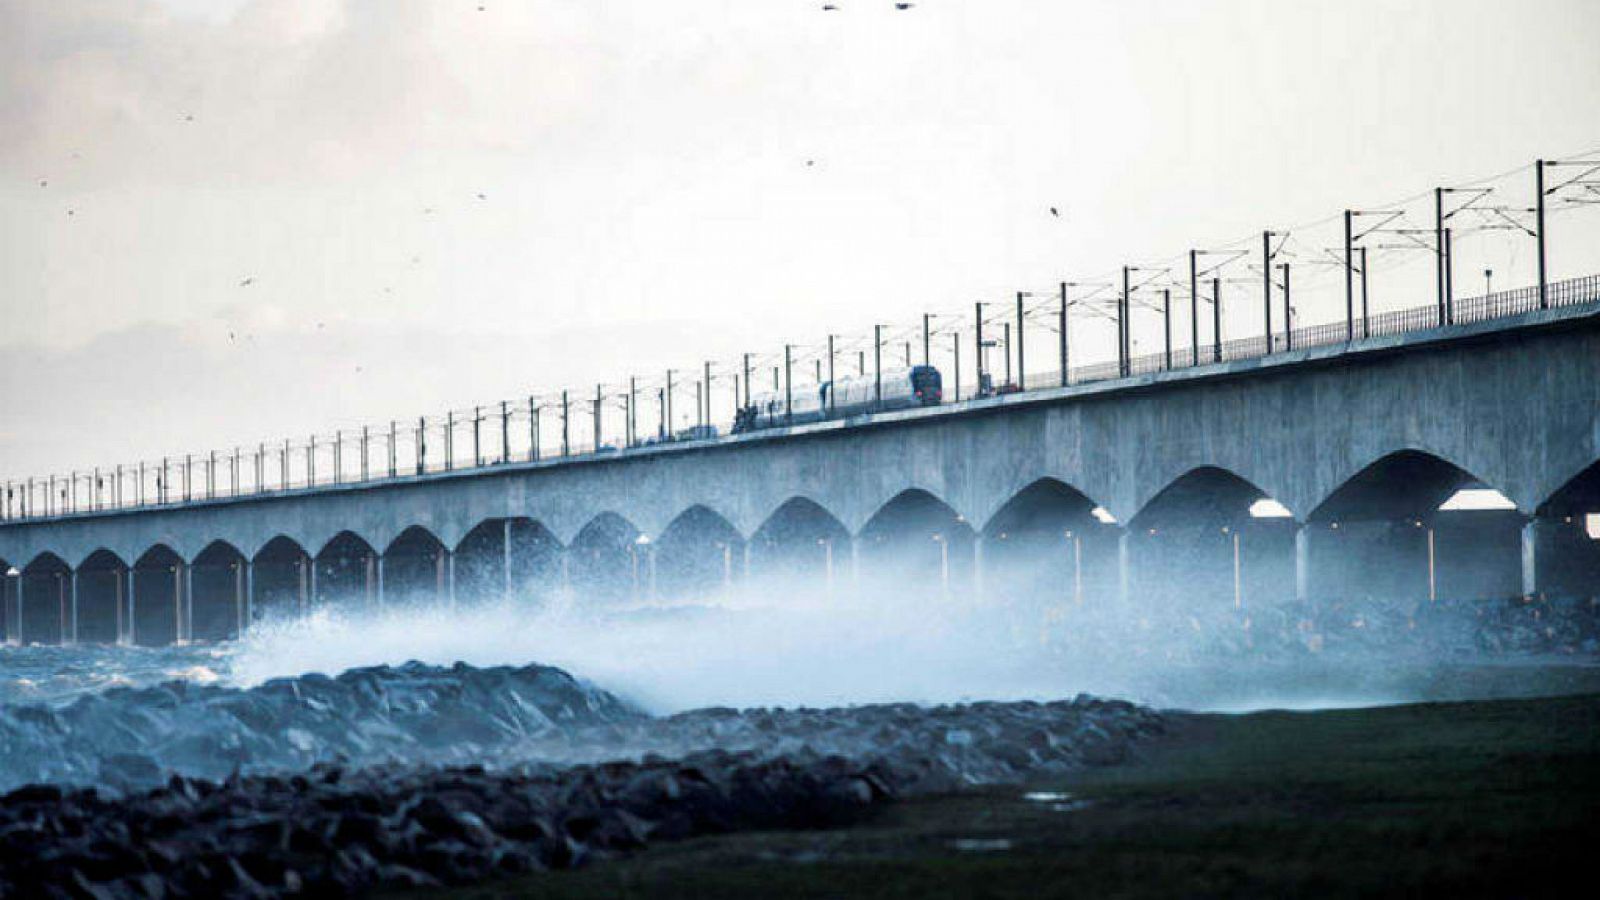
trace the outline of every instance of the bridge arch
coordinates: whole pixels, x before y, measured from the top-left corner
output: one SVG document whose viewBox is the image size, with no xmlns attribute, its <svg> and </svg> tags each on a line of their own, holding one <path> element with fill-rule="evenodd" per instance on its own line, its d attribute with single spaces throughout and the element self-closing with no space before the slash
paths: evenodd
<svg viewBox="0 0 1600 900">
<path fill-rule="evenodd" d="M 976 533 L 965 517 L 944 501 L 924 489 L 912 488 L 900 492 L 879 508 L 865 524 L 857 537 L 860 572 L 862 582 L 880 588 L 909 589 L 935 593 L 952 590 L 964 590 L 972 583 L 977 570 L 975 564 Z"/>
<path fill-rule="evenodd" d="M 487 602 L 504 597 L 529 597 L 554 585 L 559 576 L 562 545 L 542 522 L 527 517 L 511 516 L 484 519 L 466 533 L 456 547 L 456 591 L 459 599 L 468 602 Z"/>
<path fill-rule="evenodd" d="M 742 534 L 723 516 L 706 505 L 696 504 L 675 516 L 652 543 L 655 596 L 676 599 L 702 598 L 721 590 L 731 589 L 732 582 L 744 568 L 746 541 Z"/>
<path fill-rule="evenodd" d="M 184 597 L 183 593 L 185 560 L 167 544 L 156 544 L 145 551 L 134 563 L 132 599 L 130 621 L 132 642 L 142 646 L 163 646 L 175 643 L 180 639 Z"/>
<path fill-rule="evenodd" d="M 566 551 L 567 581 L 580 598 L 591 597 L 610 602 L 642 596 L 649 582 L 650 540 L 628 519 L 614 512 L 606 511 L 595 516 L 576 533 Z"/>
<path fill-rule="evenodd" d="M 36 644 L 61 644 L 70 639 L 69 579 L 71 570 L 67 563 L 53 552 L 44 552 L 37 555 L 25 566 L 20 569 L 18 580 L 18 631 L 20 642 Z"/>
<path fill-rule="evenodd" d="M 1297 525 L 1289 509 L 1251 481 L 1228 469 L 1207 465 L 1190 469 L 1160 489 L 1128 521 L 1125 554 L 1127 590 L 1133 602 L 1175 612 L 1216 614 L 1219 609 L 1288 602 L 1295 598 L 1295 546 Z"/>
<path fill-rule="evenodd" d="M 1308 516 L 1305 539 L 1312 559 L 1308 570 L 1313 583 L 1327 585 L 1344 595 L 1325 598 L 1355 602 L 1388 601 L 1407 603 L 1444 599 L 1465 600 L 1520 594 L 1522 578 L 1522 529 L 1528 517 L 1496 488 L 1443 456 L 1413 448 L 1392 451 L 1367 463 L 1322 499 Z M 1470 502 L 1458 509 L 1459 498 L 1487 498 L 1488 503 Z"/>
<path fill-rule="evenodd" d="M 300 543 L 288 536 L 280 534 L 268 539 L 252 557 L 252 592 L 247 598 L 250 621 L 286 619 L 302 615 L 308 604 L 311 557 Z"/>
<path fill-rule="evenodd" d="M 401 531 L 383 551 L 383 596 L 385 604 L 434 606 L 449 603 L 452 585 L 451 557 L 448 546 L 429 529 L 420 525 L 412 525 Z"/>
<path fill-rule="evenodd" d="M 1593 596 L 1600 591 L 1600 526 L 1600 461 L 1596 461 L 1574 475 L 1542 499 L 1537 508 L 1537 517 L 1524 528 L 1524 592 L 1571 596 Z"/>
<path fill-rule="evenodd" d="M 210 543 L 196 555 L 189 568 L 187 627 L 189 640 L 220 641 L 238 637 L 243 624 L 246 557 L 229 541 L 217 540 Z"/>
<path fill-rule="evenodd" d="M 755 530 L 749 542 L 750 577 L 789 579 L 800 588 L 832 585 L 843 567 L 849 564 L 850 533 L 839 519 L 812 498 L 793 495 L 770 512 Z"/>
<path fill-rule="evenodd" d="M 1100 504 L 1082 491 L 1055 477 L 1042 477 L 1016 490 L 993 512 L 980 530 L 984 543 L 984 575 L 988 594 L 998 593 L 1026 605 L 1048 608 L 1085 604 L 1091 598 L 1104 603 L 1115 598 L 1118 540 L 1122 530 Z"/>
<path fill-rule="evenodd" d="M 112 644 L 121 641 L 124 636 L 126 608 L 126 582 L 129 565 L 119 556 L 108 548 L 98 548 L 77 565 L 77 640 L 82 643 Z"/>
<path fill-rule="evenodd" d="M 330 538 L 316 554 L 314 560 L 315 591 L 312 601 L 317 607 L 349 611 L 363 610 L 376 605 L 377 551 L 365 537 L 351 530 L 344 530 Z"/>
</svg>

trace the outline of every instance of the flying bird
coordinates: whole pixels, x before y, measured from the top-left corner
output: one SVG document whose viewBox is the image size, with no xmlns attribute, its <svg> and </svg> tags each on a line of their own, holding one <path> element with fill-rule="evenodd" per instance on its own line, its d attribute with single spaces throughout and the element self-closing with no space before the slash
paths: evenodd
<svg viewBox="0 0 1600 900">
<path fill-rule="evenodd" d="M 253 276 L 244 278 L 239 284 L 240 287 L 245 287 L 249 286 L 253 284 L 254 280 Z"/>
<path fill-rule="evenodd" d="M 482 200 L 486 200 L 487 198 L 485 193 L 480 192 L 476 194 L 477 199 Z"/>
<path fill-rule="evenodd" d="M 909 2 L 897 2 L 894 7 L 898 10 L 907 10 L 913 7 L 916 4 Z"/>
<path fill-rule="evenodd" d="M 48 186 L 48 180 L 42 178 L 39 182 L 39 187 L 43 188 Z"/>
<path fill-rule="evenodd" d="M 1052 216 L 1059 217 L 1060 215 L 1059 211 L 1057 207 L 1051 206 L 1049 210 Z"/>
</svg>

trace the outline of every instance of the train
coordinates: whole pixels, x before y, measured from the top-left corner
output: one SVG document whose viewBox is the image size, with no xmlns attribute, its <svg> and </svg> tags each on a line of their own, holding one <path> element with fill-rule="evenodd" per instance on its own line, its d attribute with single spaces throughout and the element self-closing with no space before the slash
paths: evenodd
<svg viewBox="0 0 1600 900">
<path fill-rule="evenodd" d="M 877 380 L 872 376 L 860 375 L 825 381 L 813 387 L 794 391 L 790 397 L 776 391 L 758 394 L 738 410 L 732 430 L 735 434 L 846 417 L 870 412 L 940 405 L 942 401 L 942 376 L 937 368 L 928 364 L 884 370 L 882 377 L 882 399 L 877 398 Z"/>
</svg>

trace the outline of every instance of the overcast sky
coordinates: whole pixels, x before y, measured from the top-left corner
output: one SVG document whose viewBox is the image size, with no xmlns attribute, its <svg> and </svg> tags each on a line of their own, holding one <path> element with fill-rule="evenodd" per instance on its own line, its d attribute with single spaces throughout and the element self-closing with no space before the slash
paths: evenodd
<svg viewBox="0 0 1600 900">
<path fill-rule="evenodd" d="M 1297 223 L 1600 145 L 1600 2 L 1494 2 L 922 0 L 903 12 L 889 2 L 789 0 L 344 0 L 0 0 L 0 479 L 295 435 L 644 373 L 951 308 L 1282 224 Z M 1585 267 L 1569 241 L 1557 270 Z"/>
</svg>

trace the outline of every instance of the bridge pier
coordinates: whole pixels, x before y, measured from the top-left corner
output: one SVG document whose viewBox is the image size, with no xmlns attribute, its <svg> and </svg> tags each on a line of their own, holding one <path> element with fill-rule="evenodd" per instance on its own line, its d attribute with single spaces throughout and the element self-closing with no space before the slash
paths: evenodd
<svg viewBox="0 0 1600 900">
<path fill-rule="evenodd" d="M 1117 554 L 1118 575 L 1117 580 L 1117 601 L 1121 609 L 1127 609 L 1132 602 L 1133 586 L 1132 549 L 1134 535 L 1131 529 L 1123 529 L 1118 537 Z"/>
<path fill-rule="evenodd" d="M 74 645 L 78 643 L 78 616 L 79 608 L 78 571 L 74 569 L 69 572 L 70 584 L 70 606 L 69 627 L 64 629 L 64 644 Z"/>
<path fill-rule="evenodd" d="M 125 608 L 125 576 L 131 576 L 131 568 L 125 573 L 122 568 L 112 570 L 115 582 L 114 597 L 115 610 L 114 614 L 115 624 L 114 644 L 120 646 L 127 644 L 126 625 L 127 618 Z"/>
<path fill-rule="evenodd" d="M 851 535 L 849 539 L 850 551 L 850 576 L 852 587 L 859 590 L 861 581 L 860 550 L 861 546 L 861 539 L 859 535 Z"/>
<path fill-rule="evenodd" d="M 1558 518 L 1539 516 L 1528 520 L 1521 530 L 1521 567 L 1522 593 L 1526 596 L 1551 595 L 1589 596 L 1600 595 L 1600 541 L 1589 536 L 1582 515 Z"/>
<path fill-rule="evenodd" d="M 253 618 L 254 596 L 254 562 L 252 558 L 246 557 L 243 561 L 244 583 L 242 603 L 238 628 L 239 637 L 243 638 L 248 631 Z"/>
<path fill-rule="evenodd" d="M 974 596 L 973 601 L 979 605 L 987 605 L 987 586 L 985 578 L 985 547 L 986 541 L 983 533 L 974 533 L 972 547 L 972 557 Z M 948 541 L 940 540 L 941 550 L 946 572 L 948 568 Z"/>
<path fill-rule="evenodd" d="M 1311 526 L 1301 523 L 1296 529 L 1294 539 L 1295 595 L 1296 602 L 1303 605 L 1309 605 L 1312 601 L 1312 533 Z"/>
<path fill-rule="evenodd" d="M 128 584 L 127 601 L 127 615 L 124 641 L 126 645 L 131 646 L 136 645 L 137 585 L 137 565 L 129 567 L 127 580 Z"/>
</svg>

